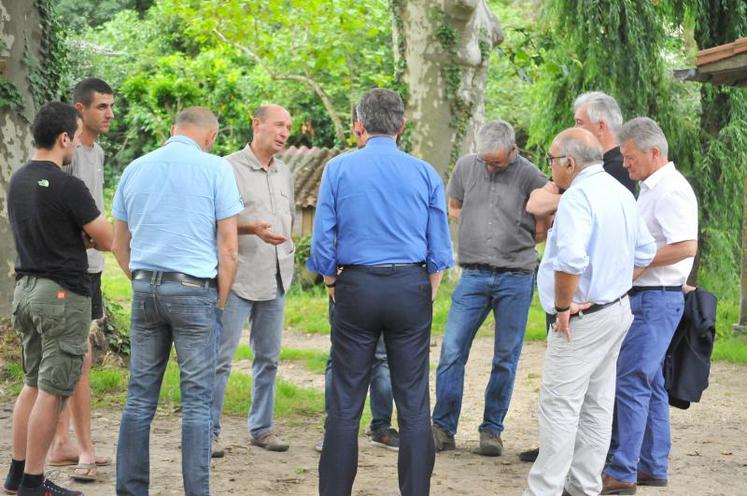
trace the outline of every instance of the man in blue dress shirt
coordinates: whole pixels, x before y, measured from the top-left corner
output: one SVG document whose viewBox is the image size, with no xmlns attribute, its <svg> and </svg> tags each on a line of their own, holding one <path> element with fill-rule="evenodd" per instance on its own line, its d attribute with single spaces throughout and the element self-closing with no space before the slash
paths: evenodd
<svg viewBox="0 0 747 496">
<path fill-rule="evenodd" d="M 434 450 L 429 417 L 429 350 L 433 300 L 445 269 L 454 264 L 447 221 L 444 188 L 440 177 L 430 165 L 398 150 L 395 141 L 405 124 L 403 103 L 397 93 L 375 88 L 363 97 L 357 107 L 359 122 L 369 136 L 366 148 L 335 158 L 326 166 L 320 187 L 308 268 L 323 275 L 331 297 L 336 302 L 332 338 L 332 377 L 324 442 L 319 465 L 321 495 L 350 495 L 357 469 L 357 436 L 379 334 L 383 332 L 389 360 L 394 398 L 397 405 L 400 430 L 399 479 L 401 495 L 428 495 L 434 460 Z"/>
<path fill-rule="evenodd" d="M 614 401 L 616 361 L 623 340 L 633 319 L 627 294 L 634 278 L 651 262 L 655 253 L 655 243 L 637 209 L 633 195 L 610 175 L 603 171 L 603 148 L 590 132 L 577 128 L 561 132 L 553 141 L 548 158 L 555 184 L 567 191 L 561 197 L 553 227 L 549 231 L 545 250 L 538 274 L 538 289 L 541 303 L 546 312 L 556 315 L 556 321 L 549 335 L 540 392 L 539 423 L 541 451 L 528 476 L 528 488 L 523 496 L 556 495 L 598 495 L 602 487 L 601 473 L 610 441 Z"/>
</svg>

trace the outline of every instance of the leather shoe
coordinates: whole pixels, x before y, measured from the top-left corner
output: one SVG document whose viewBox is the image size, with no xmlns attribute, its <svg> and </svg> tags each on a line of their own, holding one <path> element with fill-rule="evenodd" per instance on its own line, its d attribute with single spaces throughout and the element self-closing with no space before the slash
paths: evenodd
<svg viewBox="0 0 747 496">
<path fill-rule="evenodd" d="M 603 486 L 600 495 L 635 495 L 637 487 L 636 483 L 631 483 L 618 480 L 608 475 L 604 474 L 602 478 Z"/>
<path fill-rule="evenodd" d="M 668 479 L 660 479 L 656 478 L 649 474 L 639 471 L 637 475 L 637 485 L 641 486 L 664 487 L 668 485 Z"/>
</svg>

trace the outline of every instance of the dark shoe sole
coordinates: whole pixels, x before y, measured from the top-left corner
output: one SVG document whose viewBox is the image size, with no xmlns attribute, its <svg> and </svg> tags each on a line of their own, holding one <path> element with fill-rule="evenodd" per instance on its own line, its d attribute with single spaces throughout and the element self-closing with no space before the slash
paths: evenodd
<svg viewBox="0 0 747 496">
<path fill-rule="evenodd" d="M 636 493 L 636 489 L 624 489 L 620 488 L 622 489 L 617 489 L 605 491 L 601 491 L 600 495 L 635 495 Z"/>
<path fill-rule="evenodd" d="M 482 456 L 495 457 L 501 456 L 503 449 L 501 448 L 491 448 L 479 447 L 472 450 L 472 453 L 477 454 Z"/>
<path fill-rule="evenodd" d="M 211 452 L 211 458 L 217 459 L 218 458 L 223 458 L 225 455 L 225 451 L 213 451 L 215 452 Z"/>
<path fill-rule="evenodd" d="M 278 447 L 274 446 L 261 445 L 257 444 L 253 444 L 253 445 L 272 452 L 283 452 L 288 451 L 289 447 L 290 446 L 282 446 Z"/>
<path fill-rule="evenodd" d="M 668 487 L 668 479 L 646 479 L 644 480 L 638 480 L 637 483 L 638 486 L 659 487 Z"/>
<path fill-rule="evenodd" d="M 453 444 L 444 444 L 439 447 L 437 444 L 435 448 L 436 452 L 438 452 L 456 450 L 456 446 L 455 443 Z"/>
</svg>

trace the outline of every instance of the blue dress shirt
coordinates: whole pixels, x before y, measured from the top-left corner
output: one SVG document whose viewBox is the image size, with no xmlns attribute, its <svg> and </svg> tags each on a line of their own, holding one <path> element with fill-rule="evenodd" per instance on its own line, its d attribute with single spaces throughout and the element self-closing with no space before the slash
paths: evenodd
<svg viewBox="0 0 747 496">
<path fill-rule="evenodd" d="M 232 169 L 226 160 L 202 151 L 192 139 L 182 135 L 177 135 L 170 138 L 165 145 L 133 161 L 125 170 L 121 178 L 113 201 L 112 214 L 115 218 L 126 222 L 132 235 L 130 271 L 141 269 L 155 271 L 180 272 L 202 278 L 214 278 L 217 273 L 217 263 L 216 221 L 236 215 L 244 209 Z"/>
<path fill-rule="evenodd" d="M 308 269 L 323 275 L 335 275 L 338 265 L 374 265 L 396 263 L 412 263 L 425 261 L 429 272 L 439 272 L 453 265 L 452 245 L 448 226 L 443 182 L 432 166 L 397 149 L 395 141 L 391 137 L 377 136 L 369 139 L 365 148 L 334 158 L 327 165 L 323 173 L 317 203 Z"/>
<path fill-rule="evenodd" d="M 580 275 L 579 283 L 573 298 L 574 303 L 593 303 L 600 304 L 610 302 L 623 295 L 631 289 L 634 266 L 645 267 L 652 261 L 656 252 L 655 242 L 638 211 L 633 194 L 606 172 L 600 164 L 588 166 L 576 176 L 568 190 L 562 195 L 553 226 L 549 232 L 543 257 L 538 274 L 538 287 L 541 304 L 547 313 L 555 314 L 555 271 Z"/>
</svg>

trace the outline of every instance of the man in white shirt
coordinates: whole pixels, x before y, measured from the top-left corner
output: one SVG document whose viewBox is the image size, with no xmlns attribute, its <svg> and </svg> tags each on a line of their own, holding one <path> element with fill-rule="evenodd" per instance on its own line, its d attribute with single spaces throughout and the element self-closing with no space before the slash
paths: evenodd
<svg viewBox="0 0 747 496">
<path fill-rule="evenodd" d="M 657 124 L 649 118 L 636 118 L 625 124 L 620 134 L 621 147 L 625 165 L 631 178 L 640 182 L 638 208 L 656 242 L 657 252 L 652 262 L 636 281 L 631 293 L 631 305 L 634 321 L 622 346 L 617 368 L 616 419 L 611 448 L 612 459 L 605 470 L 603 494 L 634 494 L 638 485 L 667 486 L 667 458 L 671 447 L 668 397 L 664 382 L 662 364 L 666 351 L 683 312 L 684 300 L 682 289 L 691 270 L 697 249 L 698 219 L 697 200 L 689 183 L 668 159 L 668 146 L 666 138 Z"/>
<path fill-rule="evenodd" d="M 526 496 L 569 494 L 574 496 L 599 494 L 602 487 L 601 474 L 610 440 L 614 400 L 616 359 L 626 333 L 633 319 L 627 294 L 634 276 L 650 263 L 655 254 L 655 244 L 636 208 L 635 201 L 631 193 L 603 169 L 603 148 L 595 137 L 583 128 L 565 130 L 554 139 L 548 158 L 555 184 L 567 191 L 561 197 L 553 226 L 549 231 L 545 250 L 538 274 L 538 289 L 541 303 L 546 312 L 556 315 L 556 321 L 549 335 L 540 394 L 539 419 L 541 451 L 529 474 Z"/>
</svg>

